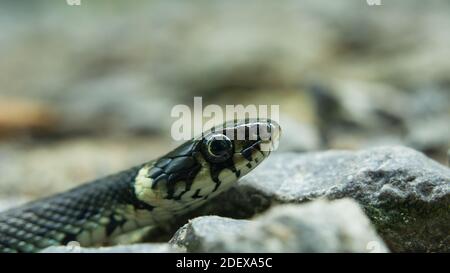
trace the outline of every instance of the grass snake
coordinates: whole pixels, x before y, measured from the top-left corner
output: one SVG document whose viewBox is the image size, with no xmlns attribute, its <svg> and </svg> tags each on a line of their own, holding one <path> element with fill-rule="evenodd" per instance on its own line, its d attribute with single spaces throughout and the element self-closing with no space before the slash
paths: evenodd
<svg viewBox="0 0 450 273">
<path fill-rule="evenodd" d="M 71 190 L 42 199 L 0 213 L 0 252 L 36 252 L 54 245 L 64 245 L 75 240 L 83 246 L 98 245 L 116 236 L 150 225 L 161 225 L 200 206 L 231 187 L 237 180 L 252 170 L 267 157 L 278 140 L 280 133 L 279 124 L 267 119 L 258 119 L 229 122 L 207 131 L 185 143 L 162 157 L 118 173 L 82 185 Z"/>
</svg>

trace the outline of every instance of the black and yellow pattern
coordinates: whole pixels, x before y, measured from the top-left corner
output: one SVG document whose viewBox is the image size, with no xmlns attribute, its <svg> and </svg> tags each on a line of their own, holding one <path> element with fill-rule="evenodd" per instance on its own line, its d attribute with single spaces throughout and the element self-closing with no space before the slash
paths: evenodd
<svg viewBox="0 0 450 273">
<path fill-rule="evenodd" d="M 36 252 L 49 246 L 66 244 L 75 240 L 84 246 L 98 244 L 115 236 L 149 225 L 158 225 L 203 204 L 208 200 L 229 188 L 233 183 L 253 169 L 270 154 L 270 149 L 264 149 L 261 145 L 274 145 L 278 140 L 280 129 L 275 122 L 268 120 L 240 121 L 215 128 L 187 142 L 161 158 L 116 174 L 99 179 L 63 193 L 30 203 L 24 206 L 10 210 L 0 214 L 0 252 Z"/>
</svg>

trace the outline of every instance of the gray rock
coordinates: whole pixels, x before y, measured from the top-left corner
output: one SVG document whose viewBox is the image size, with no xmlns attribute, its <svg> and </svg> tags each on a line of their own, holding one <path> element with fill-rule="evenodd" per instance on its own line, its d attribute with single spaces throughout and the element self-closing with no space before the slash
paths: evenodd
<svg viewBox="0 0 450 273">
<path fill-rule="evenodd" d="M 60 246 L 53 246 L 45 249 L 40 252 L 43 253 L 163 253 L 184 252 L 181 248 L 174 247 L 166 243 L 154 243 L 150 244 L 143 244 L 125 245 L 121 245 L 110 247 L 88 248 L 83 248 L 78 245 Z"/>
<path fill-rule="evenodd" d="M 429 156 L 441 162 L 445 162 L 445 151 L 449 145 L 450 119 L 449 111 L 450 107 L 450 91 L 433 87 L 419 88 L 406 92 L 389 84 L 371 83 L 363 81 L 341 79 L 327 85 L 314 84 L 310 90 L 314 103 L 319 126 L 322 136 L 328 147 L 345 147 L 351 149 L 367 148 L 381 145 L 405 145 L 424 152 Z"/>
<path fill-rule="evenodd" d="M 349 199 L 329 202 L 322 200 L 303 205 L 281 205 L 254 219 L 254 221 L 238 220 L 213 216 L 200 217 L 193 220 L 179 230 L 170 242 L 175 245 L 184 247 L 190 252 L 370 252 L 388 252 L 387 248 L 383 242 L 378 236 L 357 203 Z"/>
<path fill-rule="evenodd" d="M 434 88 L 424 88 L 409 94 L 409 104 L 405 113 L 405 121 L 406 129 L 404 142 L 409 146 L 419 150 L 424 151 L 428 154 L 444 163 L 445 161 L 445 150 L 450 146 L 450 140 L 449 136 L 450 132 L 450 92 L 447 90 L 441 90 Z"/>
<path fill-rule="evenodd" d="M 189 223 L 180 228 L 170 241 L 171 244 L 186 248 L 189 252 L 207 251 L 207 245 L 215 244 L 218 238 L 225 239 L 233 236 L 250 223 L 248 220 L 238 220 L 215 216 L 202 216 L 189 221 Z"/>
<path fill-rule="evenodd" d="M 433 161 L 417 151 L 403 147 L 382 147 L 357 152 L 343 151 L 335 151 L 301 154 L 287 153 L 275 154 L 253 172 L 238 182 L 237 186 L 220 196 L 216 201 L 207 204 L 200 213 L 211 213 L 234 218 L 247 218 L 270 207 L 271 205 L 281 203 L 300 203 L 322 197 L 337 199 L 348 197 L 353 198 L 360 203 L 391 250 L 396 251 L 449 251 L 450 239 L 449 233 L 450 227 L 450 169 Z"/>
</svg>

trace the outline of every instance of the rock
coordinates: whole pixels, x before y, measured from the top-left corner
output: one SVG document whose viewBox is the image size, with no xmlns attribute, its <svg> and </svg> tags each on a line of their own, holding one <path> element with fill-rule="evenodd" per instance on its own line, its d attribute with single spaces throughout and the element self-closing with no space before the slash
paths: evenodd
<svg viewBox="0 0 450 273">
<path fill-rule="evenodd" d="M 151 244 L 143 244 L 125 245 L 121 245 L 110 247 L 88 248 L 83 248 L 78 245 L 60 246 L 53 246 L 45 249 L 40 252 L 43 253 L 166 253 L 183 252 L 181 248 L 174 247 L 166 243 L 155 243 Z"/>
<path fill-rule="evenodd" d="M 374 147 L 381 145 L 404 145 L 426 153 L 430 157 L 441 162 L 445 162 L 445 151 L 449 144 L 450 120 L 449 110 L 450 106 L 450 91 L 441 88 L 433 87 L 420 88 L 416 87 L 412 90 L 405 91 L 388 84 L 372 83 L 364 81 L 339 79 L 327 84 L 315 83 L 307 90 L 311 93 L 315 107 L 319 127 L 322 137 L 328 148 L 339 149 L 354 149 Z"/>
<path fill-rule="evenodd" d="M 170 242 L 175 245 L 184 247 L 190 252 L 369 252 L 388 252 L 387 247 L 375 232 L 369 221 L 357 203 L 349 199 L 330 202 L 322 200 L 303 205 L 285 205 L 277 206 L 261 216 L 256 217 L 254 221 L 238 220 L 213 216 L 200 217 L 191 221 L 177 232 Z"/>
<path fill-rule="evenodd" d="M 189 221 L 190 222 L 179 229 L 170 241 L 171 244 L 186 248 L 189 252 L 209 251 L 204 247 L 215 243 L 219 237 L 223 239 L 236 234 L 251 222 L 247 220 L 238 220 L 215 216 L 202 216 Z"/>
<path fill-rule="evenodd" d="M 237 185 L 214 201 L 207 204 L 198 214 L 214 214 L 236 218 L 247 218 L 270 207 L 271 205 L 281 203 L 300 203 L 322 197 L 330 199 L 353 198 L 359 202 L 391 250 L 396 251 L 448 251 L 450 243 L 449 233 L 450 227 L 450 215 L 448 211 L 450 204 L 450 169 L 428 158 L 415 150 L 403 147 L 381 147 L 357 152 L 343 151 L 333 151 L 302 154 L 288 153 L 274 154 L 253 172 L 239 181 Z"/>
<path fill-rule="evenodd" d="M 450 92 L 443 90 L 430 87 L 416 90 L 416 92 L 410 92 L 409 102 L 405 115 L 406 132 L 404 142 L 406 145 L 425 152 L 430 156 L 443 163 L 445 162 L 445 150 L 449 147 L 450 141 L 449 137 L 450 131 Z"/>
</svg>

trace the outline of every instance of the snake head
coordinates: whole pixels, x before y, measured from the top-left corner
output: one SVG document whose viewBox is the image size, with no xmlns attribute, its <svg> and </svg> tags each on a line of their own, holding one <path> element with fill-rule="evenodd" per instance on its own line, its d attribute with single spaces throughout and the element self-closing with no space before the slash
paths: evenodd
<svg viewBox="0 0 450 273">
<path fill-rule="evenodd" d="M 166 213 L 173 214 L 179 212 L 185 212 L 187 208 L 191 208 L 203 204 L 205 200 L 212 198 L 230 187 L 240 178 L 255 168 L 277 148 L 281 130 L 280 126 L 275 122 L 269 119 L 258 119 L 254 120 L 232 121 L 213 128 L 203 133 L 199 136 L 185 143 L 156 161 L 141 168 L 135 180 L 135 194 L 138 199 Z"/>
<path fill-rule="evenodd" d="M 268 119 L 258 119 L 256 120 L 251 120 L 227 122 L 221 126 L 215 127 L 205 133 L 198 139 L 200 148 L 201 156 L 200 160 L 203 164 L 204 170 L 211 176 L 202 178 L 216 183 L 216 187 L 220 187 L 225 180 L 228 184 L 235 181 L 252 170 L 268 156 L 271 152 L 277 148 L 281 129 L 277 123 Z"/>
</svg>

